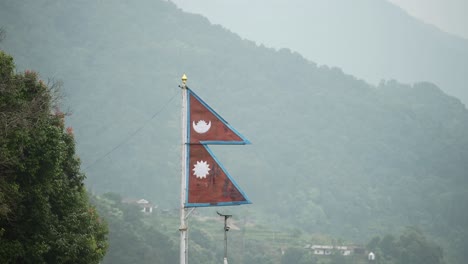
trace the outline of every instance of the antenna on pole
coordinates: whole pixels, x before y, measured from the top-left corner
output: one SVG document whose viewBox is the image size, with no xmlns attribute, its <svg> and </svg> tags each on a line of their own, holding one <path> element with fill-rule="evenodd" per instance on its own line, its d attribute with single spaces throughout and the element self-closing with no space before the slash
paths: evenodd
<svg viewBox="0 0 468 264">
<path fill-rule="evenodd" d="M 227 224 L 227 219 L 231 217 L 232 217 L 232 215 L 228 215 L 222 214 L 217 211 L 217 214 L 220 216 L 224 217 L 224 240 L 225 244 L 224 249 L 224 264 L 228 264 L 227 257 L 227 233 L 230 229 L 229 225 L 228 227 Z"/>
</svg>

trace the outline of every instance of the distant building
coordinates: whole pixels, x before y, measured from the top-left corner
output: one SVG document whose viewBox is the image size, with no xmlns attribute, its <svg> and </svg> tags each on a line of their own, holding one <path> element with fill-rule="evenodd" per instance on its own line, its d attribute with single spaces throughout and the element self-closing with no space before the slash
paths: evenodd
<svg viewBox="0 0 468 264">
<path fill-rule="evenodd" d="M 335 249 L 338 250 L 341 255 L 346 256 L 351 255 L 351 248 L 347 246 L 335 246 Z"/>
<path fill-rule="evenodd" d="M 349 256 L 353 254 L 353 253 L 358 254 L 359 254 L 361 248 L 353 246 L 342 246 L 322 245 L 307 245 L 306 248 L 311 248 L 309 249 L 313 250 L 313 254 L 318 255 L 326 255 L 339 254 L 345 256 Z M 358 249 L 358 252 L 356 252 L 356 249 Z"/>
<path fill-rule="evenodd" d="M 158 208 L 147 200 L 145 199 L 134 200 L 136 199 L 124 199 L 122 202 L 129 204 L 133 204 L 138 206 L 141 208 L 141 212 L 145 213 L 146 214 L 150 214 L 154 211 L 152 210 Z"/>
<path fill-rule="evenodd" d="M 315 255 L 331 255 L 334 247 L 333 246 L 325 245 L 312 245 L 311 248 L 314 252 Z"/>
<path fill-rule="evenodd" d="M 153 208 L 155 208 L 155 206 L 153 205 L 148 201 L 144 199 L 141 199 L 136 202 L 142 209 L 141 211 L 149 214 L 153 212 Z"/>
</svg>

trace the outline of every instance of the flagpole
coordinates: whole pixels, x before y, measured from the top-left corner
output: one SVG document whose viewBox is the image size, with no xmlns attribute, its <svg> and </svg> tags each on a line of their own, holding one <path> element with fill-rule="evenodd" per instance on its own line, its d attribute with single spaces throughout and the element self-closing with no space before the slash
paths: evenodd
<svg viewBox="0 0 468 264">
<path fill-rule="evenodd" d="M 185 202 L 186 200 L 186 171 L 187 149 L 187 108 L 187 88 L 186 84 L 187 78 L 185 74 L 182 77 L 182 86 L 178 86 L 182 89 L 182 129 L 181 164 L 181 172 L 180 207 L 180 225 L 179 229 L 180 233 L 180 264 L 188 264 L 188 247 L 187 230 Z"/>
</svg>

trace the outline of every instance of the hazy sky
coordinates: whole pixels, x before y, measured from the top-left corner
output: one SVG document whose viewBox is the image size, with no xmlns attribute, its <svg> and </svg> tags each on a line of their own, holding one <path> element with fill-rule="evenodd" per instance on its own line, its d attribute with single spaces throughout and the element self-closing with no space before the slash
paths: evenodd
<svg viewBox="0 0 468 264">
<path fill-rule="evenodd" d="M 454 34 L 468 39 L 468 0 L 387 0 L 399 6 L 411 15 L 429 24 L 431 24 L 446 32 Z M 171 0 L 183 7 L 184 1 L 190 1 L 188 0 Z M 343 0 L 346 1 L 350 0 Z"/>
<path fill-rule="evenodd" d="M 411 15 L 420 19 L 427 23 L 432 24 L 436 26 L 444 31 L 458 35 L 468 39 L 468 0 L 387 0 L 398 5 L 405 10 Z"/>
</svg>

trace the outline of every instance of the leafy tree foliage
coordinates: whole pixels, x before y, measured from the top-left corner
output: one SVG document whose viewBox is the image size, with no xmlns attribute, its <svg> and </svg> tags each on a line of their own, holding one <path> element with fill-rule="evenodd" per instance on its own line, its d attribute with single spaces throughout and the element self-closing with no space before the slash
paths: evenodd
<svg viewBox="0 0 468 264">
<path fill-rule="evenodd" d="M 0 29 L 0 42 L 4 39 L 5 35 L 5 32 L 3 28 L 1 26 Z"/>
<path fill-rule="evenodd" d="M 148 225 L 143 218 L 143 214 L 138 206 L 131 204 L 122 203 L 121 196 L 115 193 L 107 193 L 101 196 L 92 196 L 92 202 L 96 205 L 99 212 L 109 225 L 109 250 L 102 263 L 117 264 L 121 263 L 124 264 L 128 263 L 141 264 L 154 264 L 177 263 L 179 256 L 178 249 L 175 243 L 166 235 L 157 230 L 154 226 Z"/>
<path fill-rule="evenodd" d="M 0 229 L 0 263 L 98 263 L 104 256 L 107 246 L 107 228 L 89 202 L 83 183 L 85 177 L 79 170 L 79 161 L 75 154 L 74 136 L 71 127 L 65 130 L 63 113 L 54 108 L 54 85 L 50 88 L 38 78 L 37 74 L 31 71 L 15 74 L 12 57 L 0 50 Z"/>
<path fill-rule="evenodd" d="M 382 238 L 378 237 L 373 238 L 368 244 L 368 248 L 374 252 L 376 256 L 376 263 L 381 264 L 405 264 L 409 263 L 418 264 L 441 264 L 445 263 L 442 248 L 426 238 L 424 234 L 420 230 L 412 228 L 408 228 L 397 238 L 392 235 L 386 235 Z"/>
<path fill-rule="evenodd" d="M 450 263 L 465 263 L 468 256 L 468 194 L 466 190 L 468 183 L 468 111 L 460 101 L 443 93 L 438 87 L 429 83 L 407 85 L 394 81 L 384 81 L 378 86 L 368 84 L 335 68 L 320 66 L 287 49 L 273 50 L 244 39 L 198 15 L 184 13 L 170 1 L 140 0 L 138 4 L 120 0 L 84 1 L 32 0 L 0 0 L 0 25 L 4 25 L 9 37 L 0 43 L 15 54 L 18 65 L 35 65 L 51 76 L 57 76 L 66 82 L 68 103 L 75 113 L 71 120 L 76 128 L 84 165 L 94 164 L 87 169 L 88 183 L 98 192 L 114 191 L 127 196 L 142 195 L 170 208 L 178 206 L 179 142 L 179 104 L 167 100 L 177 93 L 176 85 L 183 72 L 188 74 L 190 86 L 253 142 L 248 151 L 231 148 L 216 148 L 216 154 L 235 177 L 254 203 L 256 222 L 268 223 L 269 228 L 299 227 L 303 232 L 326 234 L 361 243 L 378 234 L 393 233 L 402 226 L 417 225 L 442 246 Z M 93 163 L 143 124 L 147 124 L 139 134 L 97 163 Z M 149 123 L 144 122 L 163 105 L 169 106 Z M 246 254 L 244 259 L 266 259 L 260 254 Z M 466 69 L 458 66 L 446 72 Z M 4 195 L 1 199 L 10 199 L 15 195 Z M 10 193 L 15 194 L 15 186 L 10 186 Z"/>
<path fill-rule="evenodd" d="M 299 264 L 314 263 L 311 258 L 310 252 L 307 252 L 311 250 L 308 250 L 297 248 L 290 248 L 285 251 L 284 255 L 282 255 L 281 260 L 281 264 L 295 263 Z"/>
</svg>

